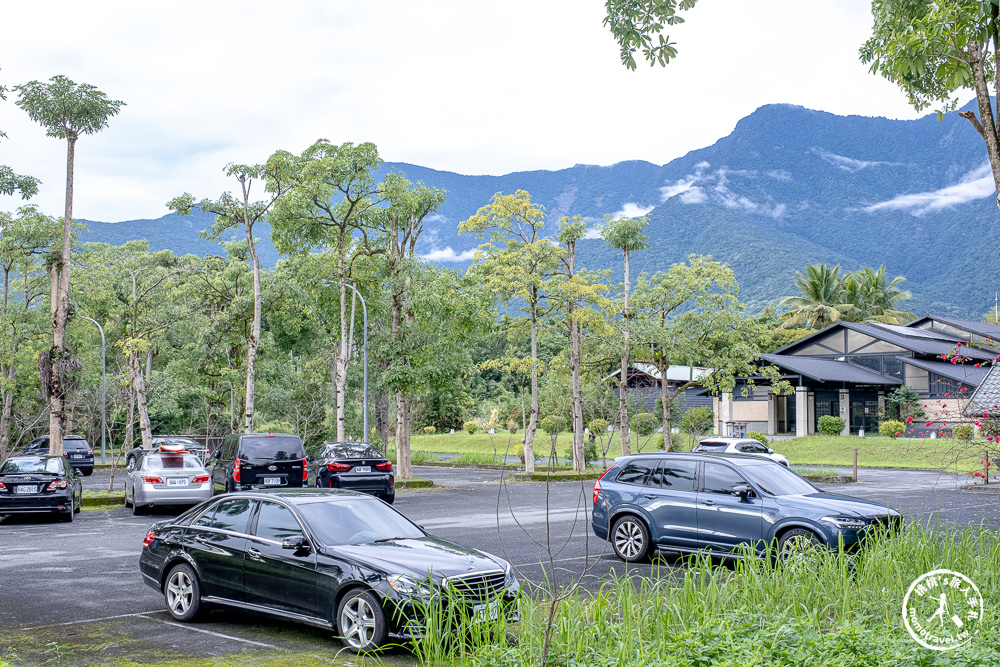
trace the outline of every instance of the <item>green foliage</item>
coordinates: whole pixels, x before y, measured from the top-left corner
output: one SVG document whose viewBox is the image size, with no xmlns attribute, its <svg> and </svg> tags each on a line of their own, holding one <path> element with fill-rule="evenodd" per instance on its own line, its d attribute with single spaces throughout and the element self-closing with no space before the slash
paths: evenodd
<svg viewBox="0 0 1000 667">
<path fill-rule="evenodd" d="M 469 420 L 464 423 L 464 427 L 465 431 L 471 435 L 475 434 L 478 429 L 478 425 L 474 420 Z"/>
<path fill-rule="evenodd" d="M 517 456 L 522 465 L 526 462 L 524 451 L 524 447 L 523 444 L 519 444 L 514 447 L 513 454 Z M 533 458 L 537 461 L 542 457 L 538 448 L 533 448 Z"/>
<path fill-rule="evenodd" d="M 516 421 L 511 421 L 507 423 L 506 427 L 509 433 L 513 435 L 518 433 L 520 426 Z"/>
<path fill-rule="evenodd" d="M 541 429 L 550 435 L 557 435 L 565 428 L 566 422 L 565 418 L 557 415 L 549 415 L 542 419 L 539 425 Z"/>
<path fill-rule="evenodd" d="M 584 439 L 584 459 L 585 465 L 588 465 L 600 458 L 600 453 L 598 449 L 596 441 L 591 441 L 587 438 Z M 565 458 L 569 460 L 573 460 L 573 454 L 572 447 L 565 452 Z"/>
<path fill-rule="evenodd" d="M 685 20 L 677 13 L 694 7 L 698 0 L 605 0 L 606 14 L 603 22 L 609 29 L 620 46 L 620 57 L 623 64 L 629 69 L 636 70 L 635 52 L 641 51 L 645 60 L 652 66 L 658 64 L 664 66 L 677 56 L 675 45 L 662 33 L 664 26 L 681 24 Z"/>
<path fill-rule="evenodd" d="M 681 420 L 681 430 L 686 433 L 697 436 L 710 432 L 713 427 L 715 417 L 712 408 L 705 406 L 700 406 L 686 411 Z"/>
<path fill-rule="evenodd" d="M 967 442 L 971 441 L 974 435 L 974 425 L 967 423 L 958 423 L 952 425 L 952 435 L 960 441 Z"/>
<path fill-rule="evenodd" d="M 909 385 L 902 385 L 889 394 L 886 398 L 886 404 L 890 411 L 890 415 L 898 418 L 903 421 L 911 417 L 915 420 L 921 420 L 925 418 L 925 414 L 918 393 Z"/>
<path fill-rule="evenodd" d="M 112 100 L 91 84 L 77 84 L 64 75 L 50 77 L 48 84 L 35 80 L 12 88 L 20 95 L 16 105 L 26 111 L 31 119 L 44 127 L 48 136 L 75 142 L 80 135 L 96 133 L 107 127 L 108 119 L 118 114 L 125 103 L 119 100 Z"/>
<path fill-rule="evenodd" d="M 296 430 L 293 424 L 286 421 L 274 421 L 256 425 L 255 428 L 256 432 L 263 433 L 271 433 L 296 434 Z"/>
<path fill-rule="evenodd" d="M 607 430 L 608 424 L 607 420 L 598 418 L 593 420 L 589 423 L 588 427 L 591 433 L 598 434 L 604 434 Z"/>
<path fill-rule="evenodd" d="M 899 307 L 902 302 L 911 298 L 910 292 L 897 287 L 906 278 L 899 276 L 887 282 L 884 263 L 876 270 L 866 267 L 841 277 L 839 265 L 831 268 L 823 264 L 807 266 L 805 274 L 797 273 L 793 281 L 802 295 L 783 298 L 779 305 L 792 308 L 785 316 L 784 328 L 805 324 L 810 327 L 820 329 L 838 320 L 853 322 L 874 322 L 897 325 L 901 325 L 913 319 L 915 315 Z"/>
<path fill-rule="evenodd" d="M 830 415 L 822 415 L 817 422 L 817 427 L 821 434 L 832 436 L 837 436 L 841 434 L 846 426 L 846 422 L 843 418 Z"/>
<path fill-rule="evenodd" d="M 436 427 L 432 425 L 428 425 L 430 426 L 426 426 L 422 429 L 425 434 L 429 435 L 433 435 L 436 431 Z"/>
<path fill-rule="evenodd" d="M 760 442 L 766 446 L 770 444 L 769 438 L 765 434 L 758 432 L 748 432 L 746 435 L 747 438 L 756 440 Z"/>
<path fill-rule="evenodd" d="M 894 439 L 901 435 L 905 432 L 905 426 L 902 421 L 894 420 L 887 420 L 879 423 L 879 431 L 880 435 Z"/>
<path fill-rule="evenodd" d="M 647 437 L 653 434 L 660 422 L 655 414 L 647 412 L 642 412 L 631 416 L 630 423 L 631 427 L 635 429 L 640 436 Z"/>
</svg>

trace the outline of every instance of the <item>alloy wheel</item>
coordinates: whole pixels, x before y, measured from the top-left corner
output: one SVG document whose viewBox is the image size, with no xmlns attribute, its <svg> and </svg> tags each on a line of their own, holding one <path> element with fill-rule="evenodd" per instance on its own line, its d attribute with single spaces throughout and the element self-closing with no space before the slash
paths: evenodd
<svg viewBox="0 0 1000 667">
<path fill-rule="evenodd" d="M 642 529 L 633 521 L 621 522 L 615 533 L 615 547 L 619 554 L 629 559 L 637 557 L 645 548 L 644 537 Z"/>
<path fill-rule="evenodd" d="M 194 592 L 192 580 L 188 574 L 181 570 L 175 570 L 168 579 L 166 590 L 167 603 L 171 611 L 178 616 L 183 616 L 192 605 Z"/>
<path fill-rule="evenodd" d="M 361 649 L 370 645 L 373 641 L 376 631 L 376 611 L 363 596 L 357 596 L 350 600 L 344 607 L 341 614 L 341 626 L 344 638 L 354 649 Z"/>
</svg>

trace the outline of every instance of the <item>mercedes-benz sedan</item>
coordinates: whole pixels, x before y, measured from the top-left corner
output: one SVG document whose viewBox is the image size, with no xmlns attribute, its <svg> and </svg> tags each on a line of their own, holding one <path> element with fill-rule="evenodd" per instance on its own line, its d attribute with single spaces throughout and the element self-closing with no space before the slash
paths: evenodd
<svg viewBox="0 0 1000 667">
<path fill-rule="evenodd" d="M 594 485 L 592 527 L 595 536 L 609 541 L 617 557 L 628 562 L 645 560 L 656 549 L 681 552 L 710 551 L 718 555 L 739 556 L 747 552 L 764 555 L 775 545 L 778 555 L 786 555 L 800 546 L 819 545 L 850 550 L 859 547 L 873 530 L 898 528 L 900 513 L 879 503 L 826 493 L 784 466 L 756 457 L 724 454 L 662 453 L 621 457 Z"/>
<path fill-rule="evenodd" d="M 386 503 L 369 495 L 337 489 L 290 489 L 237 492 L 212 499 L 175 519 L 154 523 L 146 536 L 140 558 L 140 570 L 145 583 L 163 593 L 167 610 L 174 619 L 184 622 L 194 619 L 205 606 L 228 607 L 314 625 L 334 631 L 350 651 L 369 651 L 384 645 L 390 637 L 404 639 L 424 633 L 424 609 L 445 599 L 461 605 L 472 623 L 514 617 L 520 586 L 511 566 L 504 559 L 430 535 Z"/>
</svg>

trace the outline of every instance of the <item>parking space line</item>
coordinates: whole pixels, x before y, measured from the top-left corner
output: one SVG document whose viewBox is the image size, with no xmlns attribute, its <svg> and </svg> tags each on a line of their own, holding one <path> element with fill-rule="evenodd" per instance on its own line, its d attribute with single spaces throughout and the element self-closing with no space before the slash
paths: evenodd
<svg viewBox="0 0 1000 667">
<path fill-rule="evenodd" d="M 149 611 L 95 618 L 66 622 L 48 624 L 25 628 L 19 628 L 20 631 L 32 631 L 42 629 L 88 623 L 93 623 L 124 618 L 141 616 L 145 618 L 144 614 L 156 613 L 158 610 Z"/>
</svg>

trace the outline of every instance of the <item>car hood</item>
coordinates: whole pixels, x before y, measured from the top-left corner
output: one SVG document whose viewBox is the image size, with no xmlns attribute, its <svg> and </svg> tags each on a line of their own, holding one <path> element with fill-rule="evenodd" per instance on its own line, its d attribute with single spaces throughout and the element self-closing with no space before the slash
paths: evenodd
<svg viewBox="0 0 1000 667">
<path fill-rule="evenodd" d="M 434 536 L 427 536 L 419 538 L 405 538 L 374 544 L 343 545 L 327 548 L 327 550 L 357 561 L 361 564 L 381 570 L 388 574 L 408 574 L 419 580 L 424 579 L 429 571 L 433 573 L 435 579 L 491 570 L 506 570 L 503 561 L 475 549 L 457 544 Z"/>
<path fill-rule="evenodd" d="M 898 516 L 898 512 L 880 503 L 844 496 L 822 492 L 817 492 L 812 494 L 785 496 L 776 496 L 775 501 L 784 509 L 791 510 L 815 518 L 831 515 L 875 518 L 879 517 Z"/>
</svg>

